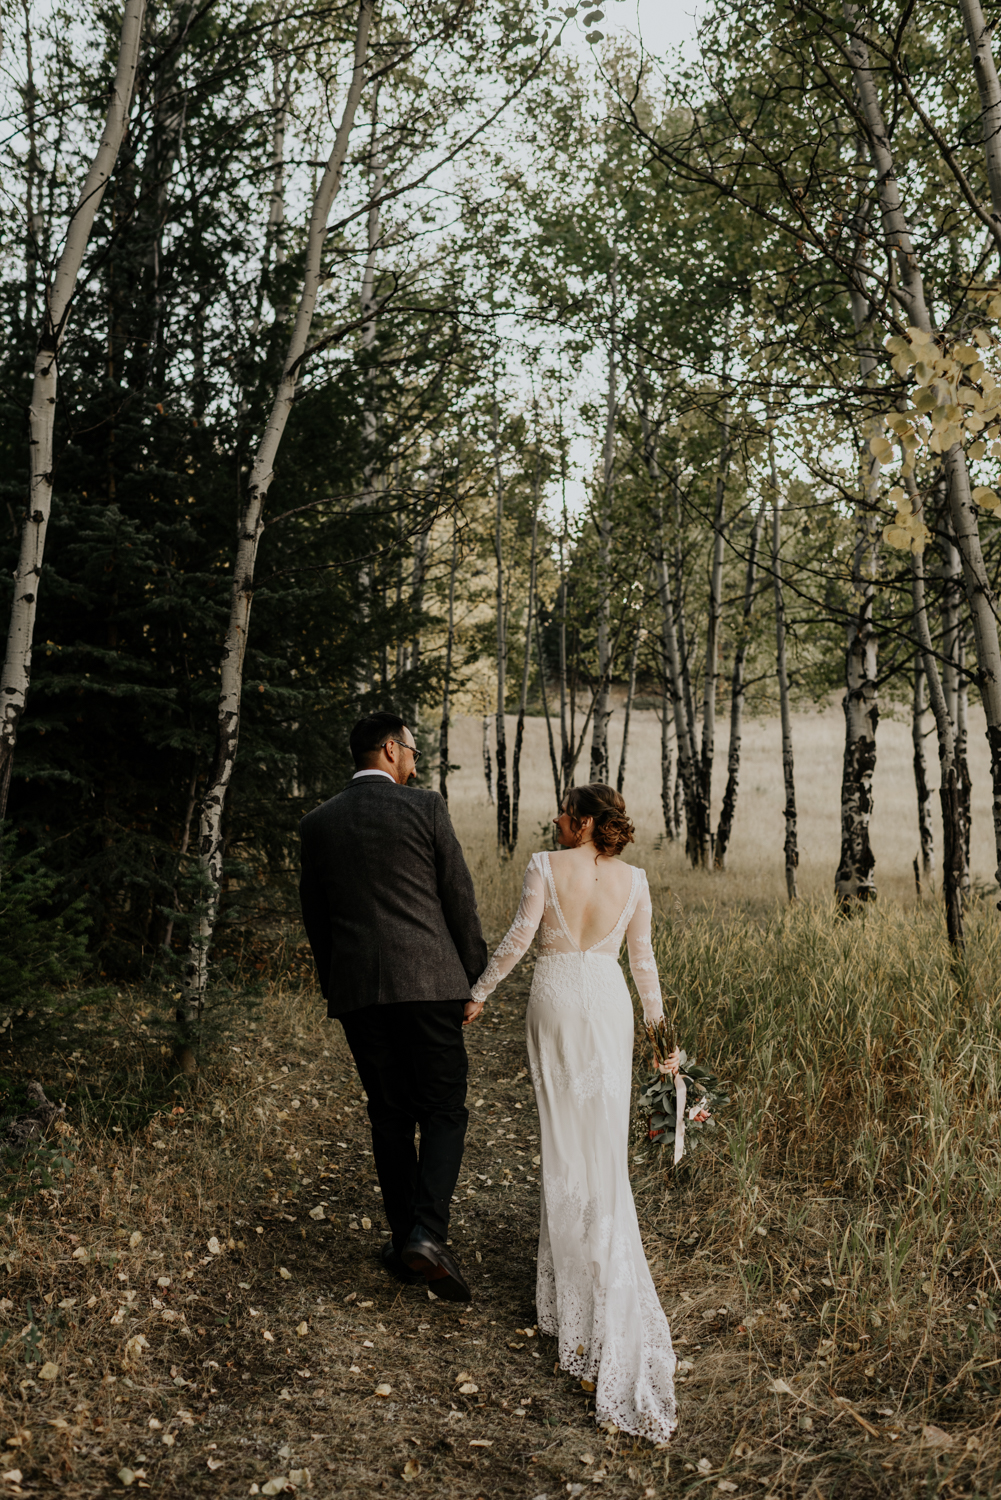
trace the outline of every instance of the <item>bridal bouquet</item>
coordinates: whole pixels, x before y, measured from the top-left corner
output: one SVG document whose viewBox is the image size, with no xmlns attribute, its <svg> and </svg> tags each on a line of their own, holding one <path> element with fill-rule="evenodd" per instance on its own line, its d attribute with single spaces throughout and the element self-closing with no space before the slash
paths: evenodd
<svg viewBox="0 0 1001 1500">
<path fill-rule="evenodd" d="M 672 1147 L 674 1164 L 680 1163 L 686 1144 L 690 1153 L 705 1142 L 706 1132 L 716 1129 L 715 1112 L 717 1106 L 729 1103 L 729 1096 L 723 1092 L 717 1077 L 680 1051 L 680 1069 L 676 1075 L 668 1071 L 667 1060 L 673 1050 L 665 1020 L 646 1026 L 654 1056 L 655 1071 L 640 1095 L 640 1111 L 647 1116 L 647 1135 L 652 1145 Z"/>
</svg>

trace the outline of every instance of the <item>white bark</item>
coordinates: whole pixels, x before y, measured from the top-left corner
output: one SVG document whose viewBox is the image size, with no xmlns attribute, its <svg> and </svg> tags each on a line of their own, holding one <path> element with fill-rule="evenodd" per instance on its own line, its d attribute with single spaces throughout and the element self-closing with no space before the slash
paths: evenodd
<svg viewBox="0 0 1001 1500">
<path fill-rule="evenodd" d="M 785 798 L 784 813 L 785 832 L 784 853 L 787 893 L 790 901 L 796 900 L 798 895 L 796 871 L 799 863 L 798 844 L 798 824 L 794 774 L 794 764 L 789 687 L 786 654 L 786 630 L 781 551 L 781 514 L 773 435 L 770 435 L 770 470 L 772 493 L 772 544 L 771 548 L 776 634 L 776 673 L 779 690 L 783 774 Z"/>
<path fill-rule="evenodd" d="M 745 697 L 744 670 L 749 644 L 756 587 L 758 554 L 765 516 L 765 506 L 760 505 L 753 521 L 748 553 L 740 639 L 735 652 L 731 689 L 730 733 L 728 751 L 728 774 L 713 853 L 714 868 L 723 869 L 731 836 L 739 786 L 743 710 Z"/>
<path fill-rule="evenodd" d="M 960 0 L 966 34 L 969 43 L 981 107 L 981 122 L 987 174 L 995 223 L 1001 225 L 1001 87 L 991 46 L 992 34 L 981 8 L 980 0 Z"/>
<path fill-rule="evenodd" d="M 244 662 L 250 622 L 256 558 L 264 523 L 263 511 L 302 368 L 322 278 L 323 247 L 331 208 L 340 186 L 346 154 L 364 82 L 374 0 L 361 0 L 356 28 L 352 74 L 341 120 L 310 214 L 300 298 L 282 372 L 270 414 L 252 466 L 246 502 L 239 520 L 229 619 L 220 662 L 220 688 L 217 709 L 218 746 L 216 764 L 200 810 L 198 856 L 204 889 L 190 949 L 179 1021 L 189 1029 L 201 1013 L 208 976 L 208 952 L 216 924 L 222 885 L 223 817 L 238 748 Z M 193 1054 L 182 1055 L 183 1066 L 194 1066 Z"/>
<path fill-rule="evenodd" d="M 507 644 L 503 547 L 504 487 L 500 458 L 499 405 L 495 395 L 493 410 L 493 449 L 495 476 L 496 626 L 496 658 L 497 688 L 495 726 L 497 830 L 498 849 L 503 854 L 510 852 L 510 798 L 508 789 L 505 716 Z"/>
<path fill-rule="evenodd" d="M 616 789 L 621 795 L 624 787 L 626 769 L 631 716 L 636 684 L 639 646 L 642 633 L 638 619 L 630 651 L 627 693 L 623 719 L 623 733 L 616 782 Z"/>
<path fill-rule="evenodd" d="M 707 623 L 700 774 L 701 788 L 697 837 L 699 863 L 706 865 L 712 863 L 711 804 L 711 789 L 714 754 L 715 719 L 720 649 L 719 633 L 722 609 L 722 577 L 725 535 L 724 528 L 724 514 L 726 475 L 729 458 L 729 418 L 728 401 L 724 398 L 721 431 L 719 465 L 716 480 L 708 619 Z"/>
<path fill-rule="evenodd" d="M 64 339 L 72 300 L 89 236 L 124 138 L 140 52 L 145 0 L 126 0 L 121 30 L 118 62 L 102 137 L 68 227 L 65 242 L 47 297 L 35 362 L 29 416 L 29 495 L 22 533 L 0 689 L 0 822 L 5 815 L 16 739 L 29 688 L 34 627 L 53 488 L 53 441 L 58 381 L 58 353 Z"/>
<path fill-rule="evenodd" d="M 679 786 L 683 792 L 690 853 L 697 795 L 697 781 L 690 716 L 686 704 L 684 669 L 665 546 L 663 513 L 661 499 L 661 474 L 654 437 L 644 404 L 639 409 L 644 445 L 644 454 L 653 491 L 653 512 L 656 530 L 655 573 L 661 609 L 661 622 L 666 684 L 669 690 L 674 722 L 678 761 L 675 788 L 675 804 Z M 662 726 L 662 799 L 668 795 L 664 771 L 666 729 Z M 680 829 L 677 817 L 670 818 L 665 804 L 665 826 L 669 834 L 672 820 L 676 831 Z"/>
<path fill-rule="evenodd" d="M 590 780 L 607 784 L 609 773 L 608 740 L 608 723 L 610 716 L 608 705 L 611 673 L 610 642 L 611 587 L 610 570 L 613 501 L 615 481 L 615 439 L 617 412 L 617 266 L 614 261 L 610 274 L 611 307 L 608 358 L 602 501 L 598 524 L 598 580 L 600 595 L 598 604 L 597 647 L 598 686 L 593 707 L 592 738 L 590 756 Z"/>
</svg>

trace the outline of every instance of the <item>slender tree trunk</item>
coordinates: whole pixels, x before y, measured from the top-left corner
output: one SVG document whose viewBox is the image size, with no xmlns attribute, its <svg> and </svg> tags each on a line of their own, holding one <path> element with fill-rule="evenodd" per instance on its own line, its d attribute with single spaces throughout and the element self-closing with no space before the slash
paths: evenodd
<svg viewBox="0 0 1001 1500">
<path fill-rule="evenodd" d="M 367 216 L 367 252 L 361 286 L 361 346 L 365 369 L 365 405 L 362 417 L 363 464 L 362 491 L 356 503 L 359 509 L 369 509 L 378 503 L 384 478 L 379 472 L 377 456 L 380 420 L 378 409 L 378 380 L 375 365 L 375 350 L 378 327 L 376 295 L 376 262 L 382 238 L 380 199 L 385 185 L 384 163 L 378 149 L 377 136 L 379 84 L 374 89 L 371 111 L 371 142 L 368 157 L 368 170 L 370 185 L 370 205 Z M 357 585 L 358 613 L 362 622 L 369 618 L 371 610 L 371 570 L 368 561 L 363 561 L 359 568 Z M 370 666 L 366 653 L 357 662 L 356 689 L 360 697 L 369 688 Z"/>
<path fill-rule="evenodd" d="M 454 515 L 449 581 L 448 614 L 444 676 L 442 713 L 439 737 L 439 792 L 447 804 L 448 798 L 450 703 L 453 652 L 454 644 L 454 609 L 455 587 L 458 559 L 458 521 Z"/>
<path fill-rule="evenodd" d="M 500 461 L 499 406 L 495 396 L 493 412 L 493 437 L 496 497 L 495 543 L 496 561 L 496 642 L 497 706 L 495 720 L 497 831 L 498 850 L 504 855 L 511 853 L 511 808 L 508 788 L 505 715 L 506 697 L 506 666 L 507 646 L 503 554 L 504 488 Z"/>
<path fill-rule="evenodd" d="M 352 76 L 339 128 L 311 210 L 300 299 L 282 373 L 267 424 L 252 466 L 245 505 L 239 519 L 230 613 L 220 664 L 220 687 L 217 710 L 218 749 L 215 766 L 200 809 L 198 855 L 204 891 L 191 944 L 178 1020 L 184 1034 L 190 1038 L 201 1014 L 207 985 L 209 950 L 217 921 L 222 885 L 224 812 L 237 754 L 240 726 L 243 671 L 252 604 L 256 556 L 264 524 L 263 512 L 277 457 L 301 374 L 317 299 L 323 275 L 322 258 L 331 208 L 340 186 L 345 158 L 363 85 L 374 0 L 361 0 L 355 38 Z M 181 1050 L 180 1063 L 187 1072 L 196 1066 L 191 1045 Z"/>
<path fill-rule="evenodd" d="M 616 783 L 617 790 L 621 795 L 624 786 L 631 716 L 635 693 L 638 655 L 641 636 L 640 623 L 638 619 L 630 651 L 627 695 L 623 720 L 623 734 Z"/>
<path fill-rule="evenodd" d="M 555 803 L 557 810 L 561 807 L 563 790 L 562 786 L 561 765 L 557 758 L 555 742 L 548 702 L 541 628 L 538 609 L 535 610 L 536 648 L 539 674 L 540 690 L 546 725 L 551 767 L 554 783 Z"/>
<path fill-rule="evenodd" d="M 958 669 L 956 735 L 956 764 L 963 819 L 964 841 L 964 857 L 962 891 L 964 901 L 968 902 L 970 895 L 970 850 L 972 785 L 967 758 L 968 736 L 968 690 L 965 663 L 965 644 L 963 627 L 961 622 L 957 638 Z"/>
<path fill-rule="evenodd" d="M 489 740 L 489 716 L 485 715 L 483 719 L 482 748 L 482 753 L 487 794 L 491 805 L 496 803 L 493 781 L 493 771 Z"/>
<path fill-rule="evenodd" d="M 676 464 L 672 476 L 675 507 L 675 530 L 673 554 L 674 589 L 674 610 L 682 675 L 683 703 L 693 770 L 693 784 L 692 795 L 695 799 L 690 808 L 686 799 L 686 841 L 688 854 L 694 864 L 698 863 L 700 846 L 697 830 L 700 823 L 705 821 L 697 809 L 702 793 L 696 758 L 696 749 L 698 736 L 690 665 L 696 646 L 697 632 L 689 643 L 684 604 L 684 562 L 680 477 Z M 689 811 L 694 818 L 694 822 L 688 820 Z"/>
<path fill-rule="evenodd" d="M 665 658 L 662 670 L 660 767 L 661 803 L 666 837 L 673 842 L 677 836 L 676 807 L 676 790 L 673 776 L 671 738 L 672 715 L 670 677 Z"/>
<path fill-rule="evenodd" d="M 611 314 L 608 356 L 602 502 L 598 528 L 598 583 L 600 591 L 597 628 L 598 688 L 593 710 L 590 776 L 592 782 L 607 783 L 609 778 L 608 723 L 611 713 L 608 706 L 611 675 L 610 644 L 612 514 L 615 482 L 615 438 L 617 414 L 617 267 L 614 263 L 610 274 Z"/>
<path fill-rule="evenodd" d="M 714 848 L 714 864 L 717 869 L 725 869 L 726 853 L 729 845 L 738 794 L 744 699 L 744 670 L 750 638 L 757 579 L 757 561 L 766 508 L 760 505 L 752 523 L 747 562 L 741 635 L 735 653 L 731 687 L 730 735 L 728 753 L 728 775 Z"/>
<path fill-rule="evenodd" d="M 144 0 L 125 0 L 118 60 L 102 137 L 85 180 L 81 195 L 67 229 L 65 244 L 47 294 L 35 360 L 28 420 L 29 442 L 29 493 L 22 529 L 0 688 L 0 826 L 5 818 L 18 728 L 25 709 L 30 680 L 33 637 L 53 488 L 54 432 L 58 384 L 58 358 L 90 233 L 125 134 L 138 63 L 145 7 Z"/>
<path fill-rule="evenodd" d="M 419 676 L 422 663 L 422 642 L 421 631 L 429 538 L 429 531 L 424 529 L 414 537 L 411 576 L 411 611 L 415 626 L 411 644 L 410 665 L 412 692 L 410 714 L 412 721 L 411 727 L 415 730 L 419 726 L 421 709 Z"/>
<path fill-rule="evenodd" d="M 38 205 L 39 186 L 41 174 L 37 146 L 37 116 L 38 94 L 34 79 L 33 49 L 30 0 L 21 0 L 24 16 L 25 70 L 21 93 L 24 106 L 25 132 L 27 140 L 27 154 L 25 164 L 25 291 L 23 324 L 25 333 L 37 340 L 37 289 L 43 227 Z"/>
<path fill-rule="evenodd" d="M 698 855 L 693 846 L 693 832 L 697 823 L 698 780 L 695 762 L 693 728 L 686 696 L 682 642 L 679 638 L 680 606 L 677 619 L 666 553 L 661 492 L 661 475 L 654 433 L 650 425 L 645 405 L 640 405 L 640 415 L 644 444 L 644 455 L 653 492 L 652 510 L 655 528 L 655 570 L 660 604 L 665 678 L 665 686 L 669 689 L 675 729 L 678 762 L 674 801 L 674 826 L 680 828 L 678 806 L 679 786 L 683 792 L 687 837 L 687 854 L 695 864 Z M 677 524 L 680 528 L 680 499 L 678 495 L 678 478 L 675 470 L 673 481 L 677 511 Z M 680 544 L 676 534 L 675 543 L 676 577 L 679 570 Z M 664 732 L 662 728 L 662 795 L 664 791 Z"/>
<path fill-rule="evenodd" d="M 877 668 L 878 644 L 873 622 L 873 602 L 879 563 L 879 466 L 867 441 L 861 460 L 860 496 L 855 515 L 855 539 L 852 561 L 853 595 L 857 609 L 848 626 L 846 647 L 845 740 L 841 794 L 841 852 L 835 880 L 836 896 L 843 910 L 876 898 L 873 855 L 869 835 L 873 799 L 872 788 L 876 759 L 876 733 L 879 717 Z M 862 383 L 868 385 L 876 368 L 871 309 L 862 287 L 867 284 L 868 269 L 861 233 L 856 248 L 857 285 L 850 287 L 850 298 Z M 869 439 L 881 428 L 872 421 L 862 429 Z"/>
<path fill-rule="evenodd" d="M 998 603 L 985 563 L 964 449 L 956 442 L 945 455 L 945 470 L 954 536 L 960 556 L 976 646 L 978 668 L 977 679 L 987 722 L 987 737 L 990 751 L 997 882 L 1001 883 L 1001 652 L 997 624 Z M 879 191 L 885 242 L 897 268 L 898 282 L 894 294 L 904 306 L 913 326 L 929 333 L 933 332 L 921 271 L 901 202 L 890 142 L 871 71 L 867 43 L 857 26 L 848 41 L 857 95 L 868 125 L 869 145 Z M 856 13 L 850 5 L 845 12 L 854 26 Z"/>
<path fill-rule="evenodd" d="M 995 224 L 1001 224 L 1001 87 L 992 50 L 992 28 L 986 21 L 979 0 L 960 0 L 965 30 L 970 48 L 981 108 L 980 118 L 986 170 Z"/>
<path fill-rule="evenodd" d="M 675 608 L 663 543 L 663 519 L 659 511 L 655 511 L 658 545 L 657 562 L 665 661 L 671 689 L 678 761 L 677 778 L 683 790 L 687 837 L 687 853 L 693 864 L 698 864 L 698 851 L 693 837 L 698 824 L 697 802 L 699 794 L 698 778 L 689 718 L 686 712 L 683 665 L 675 618 Z"/>
<path fill-rule="evenodd" d="M 923 663 L 919 661 L 915 664 L 912 709 L 912 733 L 913 763 L 917 804 L 921 872 L 926 879 L 931 880 L 935 873 L 934 839 L 931 815 L 931 795 L 928 787 L 927 768 L 924 740 L 923 718 L 926 709 L 925 694 L 925 677 Z"/>
<path fill-rule="evenodd" d="M 769 442 L 770 472 L 772 495 L 772 543 L 771 552 L 776 631 L 776 673 L 779 691 L 784 793 L 784 861 L 788 897 L 791 902 L 797 900 L 798 828 L 789 685 L 786 656 L 786 629 L 781 561 L 781 515 L 774 438 L 774 434 L 770 432 Z"/>
<path fill-rule="evenodd" d="M 943 825 L 943 892 L 949 941 L 956 950 L 962 951 L 964 943 L 962 890 L 964 881 L 965 844 L 961 795 L 957 770 L 954 726 L 949 714 L 931 638 L 926 605 L 923 555 L 912 554 L 912 597 L 914 630 L 922 656 L 922 663 L 937 731 L 941 779 L 940 799 Z M 912 477 L 907 483 L 914 514 L 921 515 L 921 501 Z"/>
<path fill-rule="evenodd" d="M 539 510 L 541 473 L 537 454 L 534 486 L 529 585 L 526 615 L 523 669 L 512 771 L 511 852 L 516 848 L 518 837 L 520 794 L 520 768 L 530 675 L 533 621 L 536 610 L 535 596 L 536 587 L 538 519 Z"/>
<path fill-rule="evenodd" d="M 711 824 L 711 800 L 717 687 L 719 674 L 720 632 L 722 605 L 722 575 L 725 537 L 724 528 L 724 510 L 726 475 L 729 458 L 729 418 L 728 401 L 724 399 L 714 515 L 709 607 L 707 620 L 701 756 L 697 835 L 700 865 L 710 865 L 713 860 Z"/>
</svg>

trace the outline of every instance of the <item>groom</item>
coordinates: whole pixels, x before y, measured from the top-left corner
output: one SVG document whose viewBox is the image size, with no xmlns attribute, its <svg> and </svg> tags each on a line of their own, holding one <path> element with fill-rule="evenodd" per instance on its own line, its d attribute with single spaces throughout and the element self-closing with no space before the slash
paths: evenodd
<svg viewBox="0 0 1001 1500">
<path fill-rule="evenodd" d="M 420 753 L 404 720 L 382 711 L 359 721 L 349 736 L 356 773 L 345 789 L 302 819 L 300 903 L 329 1016 L 340 1019 L 367 1097 L 375 1163 L 392 1237 L 380 1250 L 383 1266 L 403 1282 L 428 1282 L 438 1297 L 453 1301 L 471 1301 L 471 1291 L 446 1243 L 450 1205 L 461 1164 L 468 1113 L 465 1106 L 467 1062 L 462 1030 L 482 1009 L 470 1000 L 470 985 L 486 968 L 487 956 L 471 879 L 441 795 L 411 785 Z M 415 1127 L 420 1127 L 420 1152 L 415 1151 Z"/>
</svg>

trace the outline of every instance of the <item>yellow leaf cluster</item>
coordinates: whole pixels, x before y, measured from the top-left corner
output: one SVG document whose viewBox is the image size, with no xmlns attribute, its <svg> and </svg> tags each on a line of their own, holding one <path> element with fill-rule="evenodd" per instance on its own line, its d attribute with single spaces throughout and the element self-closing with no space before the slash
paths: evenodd
<svg viewBox="0 0 1001 1500">
<path fill-rule="evenodd" d="M 917 554 L 921 553 L 930 540 L 930 533 L 924 523 L 915 512 L 910 498 L 899 485 L 891 490 L 888 498 L 895 508 L 896 512 L 895 520 L 884 529 L 883 536 L 885 542 L 892 548 Z"/>
</svg>

